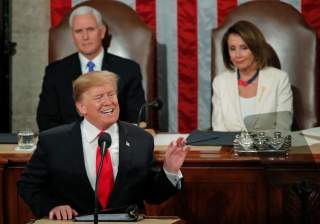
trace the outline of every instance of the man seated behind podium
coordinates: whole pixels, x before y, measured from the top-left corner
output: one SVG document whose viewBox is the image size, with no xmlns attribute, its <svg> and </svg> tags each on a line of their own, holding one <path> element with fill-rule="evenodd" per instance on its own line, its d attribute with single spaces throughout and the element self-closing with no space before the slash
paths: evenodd
<svg viewBox="0 0 320 224">
<path fill-rule="evenodd" d="M 153 157 L 154 145 L 153 138 L 150 134 L 136 126 L 119 120 L 120 110 L 116 93 L 117 89 L 117 76 L 111 72 L 102 71 L 85 74 L 76 79 L 73 87 L 77 110 L 84 117 L 82 121 L 77 121 L 73 123 L 57 127 L 40 133 L 37 148 L 17 183 L 18 191 L 37 217 L 49 216 L 50 219 L 69 219 L 80 214 L 94 213 L 94 193 L 96 177 L 96 158 L 98 137 L 102 130 L 111 135 L 112 143 L 108 150 L 111 162 L 105 162 L 103 166 L 112 164 L 112 182 L 114 186 L 106 187 L 102 193 L 112 188 L 110 195 L 106 195 L 102 200 L 99 196 L 100 204 L 100 209 L 109 208 L 118 208 L 136 204 L 143 209 L 143 200 L 152 203 L 160 203 L 166 200 L 181 188 L 181 174 L 180 170 L 189 148 L 185 144 L 185 139 L 180 138 L 170 144 L 165 154 L 163 169 L 155 169 Z M 101 189 L 99 184 L 99 195 Z"/>
<path fill-rule="evenodd" d="M 142 85 L 142 77 L 139 66 L 136 62 L 110 54 L 103 46 L 103 39 L 108 33 L 107 28 L 103 23 L 101 14 L 96 9 L 86 6 L 77 7 L 70 15 L 69 20 L 69 25 L 71 29 L 73 41 L 78 51 L 78 52 L 50 64 L 46 67 L 41 94 L 40 93 L 37 115 L 37 122 L 40 131 L 64 124 L 70 123 L 80 118 L 76 110 L 72 96 L 72 82 L 80 75 L 93 70 L 95 71 L 106 70 L 114 72 L 119 76 L 118 91 L 118 99 L 121 110 L 120 115 L 120 119 L 126 121 L 136 123 L 139 109 L 145 103 L 144 92 Z"/>
</svg>

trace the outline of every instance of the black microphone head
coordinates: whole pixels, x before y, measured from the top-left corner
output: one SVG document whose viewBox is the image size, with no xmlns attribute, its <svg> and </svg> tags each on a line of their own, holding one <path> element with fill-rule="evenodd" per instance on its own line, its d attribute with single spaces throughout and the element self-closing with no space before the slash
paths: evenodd
<svg viewBox="0 0 320 224">
<path fill-rule="evenodd" d="M 104 141 L 105 143 L 105 147 L 108 148 L 111 146 L 112 140 L 110 134 L 104 132 L 100 134 L 98 141 L 98 144 L 101 148 L 103 143 Z"/>
<path fill-rule="evenodd" d="M 156 99 L 152 101 L 147 105 L 154 107 L 155 109 L 160 110 L 162 108 L 163 104 L 162 100 L 160 99 Z"/>
</svg>

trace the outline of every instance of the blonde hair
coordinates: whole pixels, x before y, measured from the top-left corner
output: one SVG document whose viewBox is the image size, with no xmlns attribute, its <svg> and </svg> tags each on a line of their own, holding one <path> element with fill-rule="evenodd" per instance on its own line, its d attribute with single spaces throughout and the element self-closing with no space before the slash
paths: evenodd
<svg viewBox="0 0 320 224">
<path fill-rule="evenodd" d="M 81 97 L 89 88 L 97 86 L 101 86 L 107 84 L 111 84 L 117 92 L 118 75 L 114 73 L 107 71 L 94 71 L 84 74 L 80 75 L 73 83 L 73 95 L 75 102 L 76 102 L 81 99 Z"/>
</svg>

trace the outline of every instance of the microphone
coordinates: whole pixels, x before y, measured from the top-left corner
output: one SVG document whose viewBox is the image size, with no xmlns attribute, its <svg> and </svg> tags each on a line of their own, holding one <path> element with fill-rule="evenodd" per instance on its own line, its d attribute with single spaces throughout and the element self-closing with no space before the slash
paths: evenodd
<svg viewBox="0 0 320 224">
<path fill-rule="evenodd" d="M 146 108 L 148 107 L 152 107 L 157 110 L 160 110 L 162 108 L 163 104 L 162 100 L 158 98 L 148 102 L 146 102 L 140 107 L 137 119 L 137 125 L 140 127 L 145 128 L 146 124 L 142 125 L 140 125 L 142 119 L 142 115 Z"/>
<path fill-rule="evenodd" d="M 95 187 L 95 196 L 94 215 L 94 224 L 97 224 L 98 222 L 98 183 L 99 179 L 103 164 L 104 158 L 106 153 L 106 149 L 110 147 L 112 142 L 110 134 L 104 132 L 99 136 L 98 143 L 98 144 L 100 147 L 101 158 L 97 174 L 96 178 Z"/>
<path fill-rule="evenodd" d="M 98 144 L 100 147 L 101 157 L 104 157 L 106 150 L 107 147 L 108 149 L 111 145 L 112 141 L 110 134 L 104 132 L 102 133 L 101 133 L 98 140 Z"/>
</svg>

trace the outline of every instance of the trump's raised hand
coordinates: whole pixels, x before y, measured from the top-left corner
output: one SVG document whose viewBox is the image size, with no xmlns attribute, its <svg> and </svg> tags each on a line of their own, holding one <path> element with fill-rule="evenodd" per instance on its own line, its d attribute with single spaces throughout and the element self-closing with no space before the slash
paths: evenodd
<svg viewBox="0 0 320 224">
<path fill-rule="evenodd" d="M 186 146 L 186 141 L 184 138 L 180 137 L 175 141 L 171 142 L 167 149 L 165 154 L 164 165 L 164 169 L 169 172 L 174 173 L 178 173 L 178 172 L 182 165 L 188 152 L 189 152 L 190 148 L 189 146 Z"/>
</svg>

